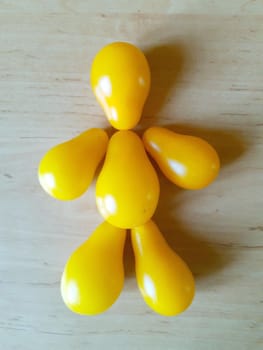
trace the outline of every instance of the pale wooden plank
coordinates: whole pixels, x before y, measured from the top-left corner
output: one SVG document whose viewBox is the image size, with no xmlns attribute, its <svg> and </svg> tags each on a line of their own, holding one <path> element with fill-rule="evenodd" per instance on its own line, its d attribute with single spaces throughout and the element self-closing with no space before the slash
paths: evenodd
<svg viewBox="0 0 263 350">
<path fill-rule="evenodd" d="M 263 197 L 263 140 L 262 102 L 263 8 L 262 1 L 158 1 L 53 1 L 27 1 L 0 1 L 0 158 L 1 219 L 0 238 L 0 346 L 4 349 L 97 349 L 262 349 L 263 278 L 262 271 L 263 223 L 262 219 Z M 38 163 L 44 152 L 52 146 L 90 127 L 108 127 L 107 123 L 89 88 L 89 69 L 93 56 L 100 47 L 113 40 L 127 40 L 139 45 L 145 52 L 152 68 L 153 86 L 139 130 L 153 124 L 169 125 L 172 129 L 204 137 L 217 148 L 223 164 L 221 174 L 214 184 L 200 192 L 180 191 L 171 185 L 160 175 L 162 192 L 159 205 L 155 218 L 171 246 L 187 261 L 197 280 L 197 293 L 193 306 L 177 318 L 164 318 L 154 314 L 145 306 L 139 294 L 134 277 L 133 258 L 128 245 L 125 261 L 128 276 L 125 288 L 118 302 L 105 314 L 93 318 L 80 317 L 69 312 L 61 301 L 59 283 L 63 266 L 70 253 L 85 239 L 101 220 L 94 204 L 94 184 L 84 196 L 74 202 L 64 203 L 49 199 L 39 186 L 36 175 Z"/>
</svg>

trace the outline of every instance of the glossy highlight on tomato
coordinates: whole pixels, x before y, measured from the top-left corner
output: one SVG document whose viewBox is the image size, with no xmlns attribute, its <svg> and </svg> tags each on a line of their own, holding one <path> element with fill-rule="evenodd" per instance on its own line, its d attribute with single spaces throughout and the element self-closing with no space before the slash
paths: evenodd
<svg viewBox="0 0 263 350">
<path fill-rule="evenodd" d="M 144 132 L 143 139 L 145 147 L 148 152 L 156 162 L 166 177 L 175 184 L 183 188 L 192 190 L 201 189 L 208 185 L 217 177 L 220 167 L 220 161 L 217 153 L 215 150 L 209 143 L 202 139 L 197 137 L 179 134 L 165 128 L 159 127 L 151 127 Z"/>
<path fill-rule="evenodd" d="M 136 275 L 138 286 L 143 297 L 148 306 L 158 313 L 165 316 L 174 316 L 184 311 L 191 304 L 195 290 L 194 279 L 190 270 L 186 264 L 168 245 L 156 224 L 152 220 L 147 223 L 131 230 L 132 245 L 134 250 L 136 266 Z"/>
<path fill-rule="evenodd" d="M 68 141 L 58 145 L 49 150 L 44 156 L 39 164 L 38 175 L 40 184 L 47 193 L 56 199 L 65 200 L 71 200 L 76 198 L 83 194 L 87 189 L 92 181 L 97 167 L 104 156 L 107 148 L 108 141 L 108 137 L 105 131 L 97 128 L 93 128 L 82 133 L 78 136 Z"/>
<path fill-rule="evenodd" d="M 124 281 L 123 252 L 126 235 L 126 231 L 115 227 L 104 221 L 79 248 L 75 250 L 68 260 L 65 266 L 61 281 L 61 292 L 63 300 L 69 309 L 77 313 L 85 315 L 95 315 L 105 311 L 116 301 L 123 287 Z"/>
<path fill-rule="evenodd" d="M 98 52 L 93 61 L 91 69 L 91 85 L 94 93 L 98 101 L 102 107 L 109 121 L 114 128 L 121 130 L 131 129 L 137 125 L 141 117 L 143 107 L 150 90 L 150 71 L 147 60 L 142 52 L 138 48 L 131 44 L 126 42 L 114 42 L 104 47 Z"/>
<path fill-rule="evenodd" d="M 155 212 L 159 198 L 159 181 L 156 173 L 146 153 L 141 140 L 138 135 L 131 131 L 118 131 L 110 139 L 104 164 L 97 181 L 96 186 L 96 201 L 98 209 L 105 220 L 118 227 L 125 228 L 131 228 L 143 224 L 149 220 Z"/>
</svg>

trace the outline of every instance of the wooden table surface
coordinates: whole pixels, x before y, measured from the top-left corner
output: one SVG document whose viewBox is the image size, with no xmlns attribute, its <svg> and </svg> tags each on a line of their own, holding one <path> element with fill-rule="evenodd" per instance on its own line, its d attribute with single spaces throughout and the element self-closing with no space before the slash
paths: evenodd
<svg viewBox="0 0 263 350">
<path fill-rule="evenodd" d="M 262 349 L 263 281 L 262 271 L 263 225 L 263 2 L 240 0 L 205 1 L 185 0 L 121 1 L 49 0 L 45 1 L 23 0 L 0 0 L 0 156 L 1 197 L 0 216 L 0 348 L 5 350 L 110 349 L 239 349 Z M 134 262 L 129 241 L 125 250 L 126 282 L 120 298 L 107 313 L 94 317 L 84 317 L 73 314 L 63 304 L 60 294 L 60 278 L 63 267 L 70 253 L 85 240 L 101 220 L 96 210 L 93 184 L 87 193 L 79 199 L 71 202 L 59 202 L 47 196 L 38 184 L 37 171 L 39 160 L 50 147 L 91 127 L 108 127 L 107 122 L 92 93 L 89 83 L 89 71 L 92 58 L 103 45 L 116 40 L 129 41 L 144 49 L 152 70 L 152 89 L 143 114 L 141 130 L 153 124 L 168 125 L 173 129 L 206 138 L 218 150 L 222 163 L 222 170 L 216 182 L 202 191 L 180 191 L 161 176 L 161 198 L 155 218 L 171 247 L 187 261 L 196 278 L 196 296 L 190 308 L 178 317 L 167 318 L 156 315 L 145 305 L 138 291 L 134 274 Z"/>
</svg>

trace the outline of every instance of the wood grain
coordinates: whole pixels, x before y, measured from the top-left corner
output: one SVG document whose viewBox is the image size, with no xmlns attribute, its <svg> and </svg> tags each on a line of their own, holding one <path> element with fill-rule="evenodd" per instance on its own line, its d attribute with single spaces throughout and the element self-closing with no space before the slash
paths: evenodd
<svg viewBox="0 0 263 350">
<path fill-rule="evenodd" d="M 116 1 L 68 1 L 0 0 L 0 178 L 1 197 L 0 258 L 0 348 L 8 350 L 21 349 L 152 349 L 229 349 L 233 350 L 262 349 L 263 279 L 262 273 L 263 227 L 263 98 L 263 1 L 196 1 L 192 0 Z M 139 294 L 134 276 L 134 263 L 129 241 L 126 248 L 125 261 L 127 278 L 125 288 L 119 300 L 108 312 L 100 316 L 89 318 L 77 316 L 68 311 L 61 300 L 59 286 L 61 272 L 68 256 L 91 232 L 101 220 L 95 208 L 94 184 L 84 196 L 74 202 L 59 202 L 51 199 L 40 188 L 37 178 L 38 162 L 46 150 L 90 127 L 108 127 L 107 122 L 91 91 L 89 84 L 89 68 L 96 51 L 105 44 L 117 40 L 131 41 L 145 51 L 152 70 L 153 85 L 138 132 L 153 124 L 169 125 L 172 129 L 203 137 L 213 144 L 219 152 L 223 167 L 217 182 L 202 191 L 184 191 L 176 189 L 161 176 L 161 198 L 155 218 L 169 243 L 188 263 L 196 277 L 197 291 L 194 303 L 186 312 L 176 318 L 167 318 L 156 315 L 147 308 Z"/>
</svg>

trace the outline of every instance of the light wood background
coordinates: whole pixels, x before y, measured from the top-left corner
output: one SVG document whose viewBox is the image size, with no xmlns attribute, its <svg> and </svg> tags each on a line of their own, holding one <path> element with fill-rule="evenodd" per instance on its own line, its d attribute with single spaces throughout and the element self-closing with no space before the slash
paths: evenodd
<svg viewBox="0 0 263 350">
<path fill-rule="evenodd" d="M 0 190 L 0 348 L 5 350 L 110 349 L 200 349 L 204 350 L 227 349 L 262 349 L 263 283 L 262 269 L 263 227 L 263 1 L 230 0 L 214 1 L 179 0 L 127 1 L 44 0 L 0 0 Z M 91 127 L 108 127 L 107 122 L 91 91 L 89 84 L 89 71 L 92 58 L 104 44 L 118 40 L 130 41 L 145 50 L 152 70 L 153 82 L 151 94 L 145 108 L 141 129 L 154 124 L 169 125 L 172 129 L 203 137 L 212 143 L 219 152 L 223 166 L 219 177 L 214 184 L 202 191 L 188 191 L 178 190 L 161 176 L 161 199 L 155 218 L 169 243 L 187 262 L 195 275 L 197 288 L 196 297 L 191 307 L 179 317 L 167 318 L 156 315 L 145 305 L 137 289 L 134 273 L 133 260 L 129 241 L 125 250 L 126 282 L 122 296 L 109 311 L 97 317 L 81 317 L 68 311 L 60 297 L 59 281 L 64 264 L 72 251 L 84 241 L 101 220 L 96 211 L 93 185 L 84 196 L 74 202 L 60 202 L 48 197 L 39 186 L 37 178 L 38 161 L 50 147 Z"/>
</svg>

